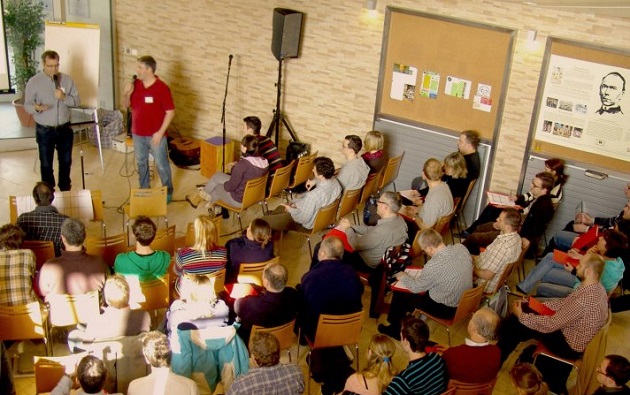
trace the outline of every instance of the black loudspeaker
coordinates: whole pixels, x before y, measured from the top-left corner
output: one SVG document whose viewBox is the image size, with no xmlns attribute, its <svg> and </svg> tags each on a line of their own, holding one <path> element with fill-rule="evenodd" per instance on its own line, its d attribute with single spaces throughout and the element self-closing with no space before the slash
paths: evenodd
<svg viewBox="0 0 630 395">
<path fill-rule="evenodd" d="M 304 14 L 298 11 L 281 8 L 275 8 L 273 14 L 273 30 L 271 50 L 277 60 L 281 60 L 287 58 L 295 58 L 299 56 L 299 52 L 301 37 L 302 23 Z"/>
</svg>

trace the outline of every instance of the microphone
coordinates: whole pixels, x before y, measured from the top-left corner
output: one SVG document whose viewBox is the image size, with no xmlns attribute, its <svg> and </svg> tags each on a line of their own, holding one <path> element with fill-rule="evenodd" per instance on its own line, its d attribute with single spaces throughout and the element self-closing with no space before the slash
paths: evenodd
<svg viewBox="0 0 630 395">
<path fill-rule="evenodd" d="M 60 82 L 58 73 L 53 75 L 53 79 L 55 86 L 55 88 L 58 89 L 60 88 Z"/>
<path fill-rule="evenodd" d="M 132 81 L 135 82 L 137 79 L 138 78 L 137 75 L 134 74 L 132 77 Z"/>
<path fill-rule="evenodd" d="M 229 56 L 229 64 L 230 66 L 233 58 L 233 56 L 231 53 Z"/>
</svg>

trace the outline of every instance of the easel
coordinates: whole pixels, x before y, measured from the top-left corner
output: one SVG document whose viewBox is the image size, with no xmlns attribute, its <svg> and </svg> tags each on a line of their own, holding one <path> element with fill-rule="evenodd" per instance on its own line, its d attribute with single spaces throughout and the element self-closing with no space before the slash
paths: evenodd
<svg viewBox="0 0 630 395">
<path fill-rule="evenodd" d="M 290 126 L 287 120 L 287 117 L 281 112 L 281 107 L 282 68 L 284 57 L 279 60 L 278 73 L 278 79 L 276 85 L 277 89 L 276 106 L 273 119 L 269 126 L 266 136 L 271 137 L 275 129 L 275 143 L 278 147 L 280 132 L 280 124 L 283 124 L 293 140 L 295 141 L 299 141 L 293 130 Z"/>
</svg>

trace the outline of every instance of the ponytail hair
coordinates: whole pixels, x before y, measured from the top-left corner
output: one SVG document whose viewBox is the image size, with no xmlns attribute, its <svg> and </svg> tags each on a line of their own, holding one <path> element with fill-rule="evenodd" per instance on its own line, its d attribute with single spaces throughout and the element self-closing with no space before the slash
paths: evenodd
<svg viewBox="0 0 630 395">
<path fill-rule="evenodd" d="M 272 235 L 271 228 L 267 221 L 261 218 L 256 218 L 251 222 L 250 226 L 250 230 L 254 241 L 260 244 L 262 250 L 271 241 Z"/>
<path fill-rule="evenodd" d="M 379 393 L 386 387 L 397 373 L 397 371 L 394 367 L 392 359 L 396 348 L 395 342 L 388 336 L 380 334 L 374 334 L 370 340 L 367 366 L 361 373 L 364 377 L 369 378 L 377 377 L 381 386 Z"/>
</svg>

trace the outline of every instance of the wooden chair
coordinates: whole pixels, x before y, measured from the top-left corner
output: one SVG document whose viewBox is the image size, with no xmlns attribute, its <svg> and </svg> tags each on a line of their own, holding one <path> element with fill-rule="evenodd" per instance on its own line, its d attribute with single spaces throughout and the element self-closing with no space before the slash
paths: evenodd
<svg viewBox="0 0 630 395">
<path fill-rule="evenodd" d="M 258 203 L 262 204 L 265 199 L 265 194 L 268 176 L 268 173 L 260 177 L 248 180 L 245 189 L 242 203 L 240 207 L 231 205 L 221 200 L 216 201 L 215 204 L 225 208 L 236 213 L 238 218 L 241 234 L 243 230 L 240 213 L 244 211 L 248 208 Z"/>
<path fill-rule="evenodd" d="M 106 225 L 104 219 L 104 210 L 103 205 L 102 190 L 91 190 L 91 197 L 93 209 L 93 221 L 97 221 L 101 223 L 102 235 L 104 239 L 106 236 Z"/>
<path fill-rule="evenodd" d="M 314 339 L 312 340 L 305 336 L 309 347 L 308 358 L 308 362 L 312 351 L 318 349 L 355 344 L 356 355 L 355 359 L 357 364 L 356 371 L 359 371 L 359 350 L 358 348 L 362 326 L 363 316 L 363 311 L 344 315 L 332 315 L 322 314 L 320 315 Z M 308 389 L 307 394 L 310 394 L 310 389 L 311 367 L 309 362 L 308 375 Z M 298 345 L 298 355 L 297 360 L 299 360 L 299 342 Z"/>
<path fill-rule="evenodd" d="M 466 383 L 451 379 L 448 384 L 448 388 L 456 390 L 451 394 L 462 395 L 492 395 L 493 390 L 497 380 L 497 377 L 491 381 L 486 383 Z"/>
<path fill-rule="evenodd" d="M 0 341 L 7 341 L 12 340 L 14 341 L 36 339 L 43 339 L 46 345 L 48 344 L 47 339 L 46 320 L 42 314 L 40 302 L 33 302 L 26 305 L 12 306 L 0 306 Z M 48 347 L 46 347 L 46 355 L 48 355 Z"/>
<path fill-rule="evenodd" d="M 455 208 L 453 208 L 453 210 L 448 214 L 439 218 L 432 228 L 441 235 L 443 239 L 444 239 L 450 228 L 450 224 L 452 219 L 455 214 Z"/>
<path fill-rule="evenodd" d="M 359 208 L 367 202 L 368 198 L 372 195 L 376 193 L 378 185 L 382 172 L 382 171 L 378 172 L 369 174 L 365 184 L 362 189 L 360 198 L 357 204 L 356 211 L 356 216 L 355 223 L 358 225 L 361 221 L 360 222 L 361 217 L 359 212 Z"/>
<path fill-rule="evenodd" d="M 225 287 L 226 269 L 224 268 L 220 270 L 219 270 L 207 275 L 208 278 L 213 282 L 214 286 L 215 292 L 217 295 L 222 292 L 223 292 Z"/>
<path fill-rule="evenodd" d="M 171 257 L 174 255 L 175 249 L 175 245 L 176 225 L 172 225 L 165 229 L 161 229 L 156 232 L 156 236 L 150 246 L 154 250 L 159 250 L 168 252 Z"/>
<path fill-rule="evenodd" d="M 271 263 L 279 263 L 281 257 L 277 256 L 269 260 L 264 262 L 256 263 L 241 263 L 239 267 L 239 271 L 237 279 L 237 283 L 248 283 L 257 285 L 262 286 L 262 279 L 263 271 L 266 266 Z"/>
<path fill-rule="evenodd" d="M 455 222 L 457 229 L 459 235 L 462 231 L 462 221 L 465 227 L 467 226 L 464 215 L 464 210 L 468 199 L 473 189 L 477 179 L 471 181 L 468 187 L 466 192 L 463 197 L 459 203 L 455 208 L 456 209 L 454 217 Z M 461 237 L 460 240 L 461 243 Z"/>
<path fill-rule="evenodd" d="M 265 212 L 268 216 L 269 212 L 267 203 L 269 199 L 280 194 L 289 187 L 290 182 L 291 178 L 291 174 L 296 160 L 292 160 L 289 164 L 276 170 L 270 184 L 269 189 L 263 203 Z"/>
<path fill-rule="evenodd" d="M 251 351 L 251 341 L 256 333 L 262 332 L 267 333 L 273 334 L 278 340 L 280 345 L 280 350 L 287 350 L 288 357 L 291 363 L 291 354 L 290 349 L 293 344 L 294 339 L 295 335 L 294 331 L 295 323 L 295 318 L 293 320 L 285 324 L 280 325 L 275 327 L 267 328 L 253 324 L 250 336 L 250 343 L 249 348 Z"/>
<path fill-rule="evenodd" d="M 85 352 L 59 357 L 51 357 L 33 356 L 34 368 L 35 393 L 38 394 L 51 392 L 64 375 L 67 368 L 73 368 L 79 363 L 81 359 L 90 353 Z"/>
<path fill-rule="evenodd" d="M 17 203 L 17 197 L 12 195 L 10 196 L 9 197 L 9 213 L 10 223 L 15 224 L 17 221 L 18 216 Z"/>
<path fill-rule="evenodd" d="M 292 199 L 292 193 L 295 188 L 300 185 L 304 183 L 309 179 L 312 174 L 314 163 L 315 158 L 317 157 L 318 151 L 310 155 L 306 155 L 299 158 L 297 165 L 295 167 L 295 171 L 293 175 L 292 180 L 290 184 L 286 190 L 289 194 L 289 198 Z"/>
<path fill-rule="evenodd" d="M 39 271 L 44 263 L 48 260 L 55 258 L 54 242 L 50 241 L 41 241 L 25 240 L 20 248 L 32 250 L 35 255 L 36 259 L 36 270 Z"/>
<path fill-rule="evenodd" d="M 167 187 L 163 187 L 151 189 L 131 189 L 129 203 L 123 207 L 123 227 L 126 227 L 127 235 L 129 240 L 129 234 L 130 220 L 134 219 L 141 215 L 150 217 L 163 218 L 168 228 L 167 205 Z"/>
<path fill-rule="evenodd" d="M 502 286 L 506 283 L 508 278 L 518 262 L 518 258 L 517 260 L 508 264 L 501 273 L 499 278 L 492 290 L 491 288 L 487 293 L 484 288 L 484 297 L 491 297 L 497 293 Z M 491 279 L 486 281 L 491 282 Z M 495 276 L 497 275 L 495 272 Z"/>
<path fill-rule="evenodd" d="M 299 232 L 305 234 L 308 242 L 309 250 L 309 256 L 313 257 L 312 254 L 311 237 L 317 233 L 325 229 L 336 221 L 336 215 L 340 202 L 339 198 L 330 204 L 319 209 L 316 215 L 313 227 L 310 231 Z"/>
<path fill-rule="evenodd" d="M 100 312 L 100 300 L 98 291 L 93 291 L 85 294 L 78 295 L 58 294 L 49 294 L 46 298 L 46 303 L 49 313 L 48 320 L 49 334 L 49 338 L 52 339 L 52 332 L 55 327 L 63 327 L 76 325 L 80 323 L 85 323 L 99 316 Z M 51 354 L 52 356 L 53 345 L 51 340 Z"/>
<path fill-rule="evenodd" d="M 192 247 L 195 243 L 195 239 L 194 224 L 193 222 L 188 222 L 187 229 L 185 239 L 185 247 Z M 213 217 L 212 219 L 219 235 L 221 234 L 221 228 L 223 220 L 221 216 Z"/>
<path fill-rule="evenodd" d="M 102 238 L 86 237 L 86 253 L 92 255 L 102 257 L 103 261 L 110 267 L 114 267 L 115 260 L 117 255 L 128 251 L 127 235 L 123 233 L 117 235 L 113 235 L 108 237 Z"/>
<path fill-rule="evenodd" d="M 517 271 L 518 279 L 520 281 L 522 281 L 525 277 L 525 269 L 524 264 L 525 256 L 527 252 L 527 248 L 522 248 L 521 254 L 520 254 L 518 259 L 517 260 L 513 269 Z"/>
<path fill-rule="evenodd" d="M 443 392 L 439 395 L 455 395 L 457 390 L 454 386 L 453 388 L 448 388 Z"/>
<path fill-rule="evenodd" d="M 435 317 L 428 313 L 418 309 L 415 310 L 415 312 L 423 314 L 440 324 L 446 327 L 448 339 L 448 345 L 451 346 L 450 328 L 474 313 L 479 308 L 482 298 L 485 285 L 485 281 L 483 281 L 474 288 L 465 291 L 462 295 L 458 304 L 454 317 L 449 319 Z"/>
<path fill-rule="evenodd" d="M 170 304 L 169 289 L 169 273 L 167 272 L 163 277 L 149 281 L 137 281 L 137 277 L 127 276 L 126 277 L 130 286 L 130 291 L 129 304 L 131 309 L 138 310 L 151 311 L 163 308 L 168 308 Z"/>
<path fill-rule="evenodd" d="M 540 341 L 534 353 L 534 365 L 536 364 L 537 358 L 541 355 L 572 366 L 572 368 L 576 370 L 577 374 L 576 386 L 571 393 L 580 394 L 590 394 L 597 388 L 598 384 L 596 378 L 598 366 L 605 355 L 605 351 L 607 347 L 608 333 L 612 320 L 612 315 L 609 309 L 607 321 L 590 342 L 584 352 L 582 358 L 575 360 L 563 358 L 554 354 L 549 350 Z"/>
<path fill-rule="evenodd" d="M 384 187 L 392 183 L 395 192 L 396 191 L 395 180 L 398 175 L 404 153 L 404 150 L 399 156 L 395 157 L 389 159 L 387 165 L 383 169 L 383 174 L 378 187 L 378 192 L 383 191 Z"/>
<path fill-rule="evenodd" d="M 353 190 L 345 190 L 341 198 L 339 209 L 337 215 L 337 221 L 343 218 L 347 215 L 355 212 L 360 196 L 362 189 L 361 188 Z"/>
</svg>

